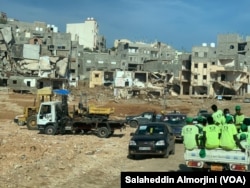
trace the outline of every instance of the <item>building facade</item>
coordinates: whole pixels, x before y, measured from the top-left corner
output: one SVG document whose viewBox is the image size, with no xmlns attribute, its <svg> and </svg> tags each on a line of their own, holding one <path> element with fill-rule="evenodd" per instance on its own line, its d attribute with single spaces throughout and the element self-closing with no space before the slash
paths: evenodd
<svg viewBox="0 0 250 188">
<path fill-rule="evenodd" d="M 97 49 L 101 47 L 99 46 L 105 46 L 104 42 L 106 40 L 99 36 L 99 30 L 97 21 L 93 18 L 91 17 L 84 21 L 84 23 L 71 23 L 66 25 L 66 33 L 70 33 L 71 35 L 71 41 L 78 41 L 79 45 L 81 45 L 85 48 L 88 48 L 92 50 L 92 51 Z"/>
</svg>

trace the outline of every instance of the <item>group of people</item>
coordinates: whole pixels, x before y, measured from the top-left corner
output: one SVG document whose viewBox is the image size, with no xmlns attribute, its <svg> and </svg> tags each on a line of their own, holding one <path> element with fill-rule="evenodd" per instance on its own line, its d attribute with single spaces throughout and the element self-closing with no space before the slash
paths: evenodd
<svg viewBox="0 0 250 188">
<path fill-rule="evenodd" d="M 238 148 L 243 152 L 244 152 L 247 145 L 250 145 L 250 133 L 249 128 L 245 121 L 245 115 L 241 112 L 241 108 L 239 105 L 235 106 L 235 115 L 230 114 L 229 108 L 223 110 L 218 109 L 217 105 L 213 104 L 211 108 L 213 112 L 212 115 L 206 118 L 202 117 L 198 117 L 197 122 L 198 123 L 194 123 L 193 118 L 189 117 L 186 118 L 186 125 L 182 128 L 182 132 L 183 142 L 185 149 L 190 150 L 195 149 L 193 148 L 210 149 L 221 148 L 227 150 L 232 150 Z"/>
</svg>

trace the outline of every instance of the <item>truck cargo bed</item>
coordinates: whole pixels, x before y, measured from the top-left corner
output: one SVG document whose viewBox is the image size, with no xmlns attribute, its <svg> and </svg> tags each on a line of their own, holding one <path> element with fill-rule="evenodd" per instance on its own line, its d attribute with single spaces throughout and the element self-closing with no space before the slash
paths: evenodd
<svg viewBox="0 0 250 188">
<path fill-rule="evenodd" d="M 184 157 L 185 161 L 199 161 L 215 163 L 221 163 L 240 164 L 244 164 L 248 165 L 250 163 L 250 159 L 249 158 L 250 155 L 249 146 L 244 153 L 239 149 L 237 149 L 229 151 L 224 150 L 220 148 L 210 150 L 206 149 L 205 152 L 206 152 L 206 156 L 203 158 L 200 157 L 199 153 L 201 149 L 186 150 L 184 154 Z"/>
</svg>

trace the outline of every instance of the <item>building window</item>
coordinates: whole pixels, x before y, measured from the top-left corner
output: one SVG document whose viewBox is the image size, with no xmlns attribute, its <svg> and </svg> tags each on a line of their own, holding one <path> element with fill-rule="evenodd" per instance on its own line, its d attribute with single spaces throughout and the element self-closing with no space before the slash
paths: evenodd
<svg viewBox="0 0 250 188">
<path fill-rule="evenodd" d="M 194 55 L 196 57 L 198 57 L 198 52 L 195 52 Z"/>
<path fill-rule="evenodd" d="M 225 74 L 221 74 L 221 81 L 225 81 L 226 79 L 226 75 Z"/>
<path fill-rule="evenodd" d="M 130 57 L 130 61 L 134 60 L 132 59 L 134 58 Z"/>
<path fill-rule="evenodd" d="M 197 80 L 198 78 L 198 76 L 196 75 L 194 75 L 194 79 Z"/>
<path fill-rule="evenodd" d="M 207 57 L 207 52 L 204 52 L 204 57 Z"/>
<path fill-rule="evenodd" d="M 94 74 L 95 79 L 96 78 L 99 78 L 99 74 Z"/>
<path fill-rule="evenodd" d="M 13 84 L 17 84 L 17 80 L 13 80 L 12 84 L 13 82 Z"/>
<path fill-rule="evenodd" d="M 230 45 L 230 49 L 234 49 L 234 45 Z"/>
<path fill-rule="evenodd" d="M 203 64 L 203 68 L 207 68 L 207 64 Z"/>
<path fill-rule="evenodd" d="M 215 65 L 215 62 L 212 62 L 212 65 Z"/>
<path fill-rule="evenodd" d="M 207 76 L 205 75 L 203 75 L 203 80 L 206 80 L 207 78 Z"/>
<path fill-rule="evenodd" d="M 65 49 L 65 46 L 58 46 L 57 49 Z"/>
<path fill-rule="evenodd" d="M 198 68 L 198 64 L 194 64 L 194 68 Z"/>
</svg>

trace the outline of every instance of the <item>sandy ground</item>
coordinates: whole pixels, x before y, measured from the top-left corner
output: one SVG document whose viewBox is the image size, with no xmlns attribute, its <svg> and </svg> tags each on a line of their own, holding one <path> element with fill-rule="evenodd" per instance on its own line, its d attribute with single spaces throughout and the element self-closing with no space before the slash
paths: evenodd
<svg viewBox="0 0 250 188">
<path fill-rule="evenodd" d="M 167 159 L 157 158 L 148 158 L 133 160 L 127 158 L 127 151 L 130 134 L 135 129 L 128 127 L 122 131 L 116 130 L 113 136 L 109 138 L 100 138 L 93 134 L 83 135 L 61 135 L 51 136 L 40 134 L 36 131 L 31 131 L 23 126 L 17 126 L 13 121 L 15 116 L 22 113 L 24 106 L 33 104 L 34 96 L 29 94 L 18 94 L 5 91 L 0 91 L 0 153 L 0 187 L 7 188 L 5 187 L 14 188 L 18 187 L 23 188 L 50 187 L 75 188 L 79 187 L 98 188 L 115 188 L 120 187 L 120 172 L 125 171 L 161 171 L 165 172 L 172 171 L 190 171 L 184 166 L 183 151 L 183 145 L 179 143 L 176 144 L 176 153 Z M 134 114 L 138 114 L 144 111 L 153 110 L 160 112 L 166 105 L 166 110 L 178 110 L 193 117 L 201 107 L 209 109 L 212 104 L 217 104 L 220 109 L 228 107 L 233 113 L 235 104 L 240 104 L 245 115 L 250 117 L 250 111 L 247 111 L 249 104 L 244 103 L 240 100 L 228 101 L 220 101 L 208 99 L 191 99 L 188 97 L 170 99 L 164 102 L 157 100 L 134 99 L 124 100 L 115 100 L 110 97 L 97 97 L 93 97 L 95 103 L 104 106 L 115 107 L 115 114 L 110 118 L 117 119 L 122 119 L 127 115 Z M 71 100 L 72 104 L 77 102 L 76 98 Z"/>
</svg>

